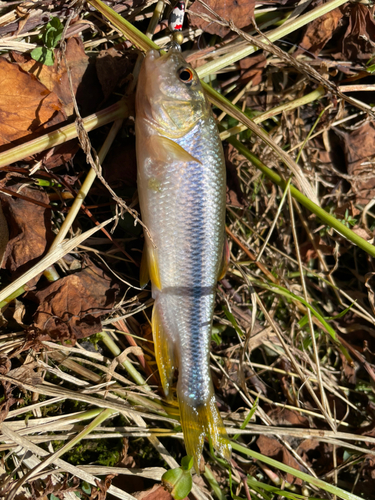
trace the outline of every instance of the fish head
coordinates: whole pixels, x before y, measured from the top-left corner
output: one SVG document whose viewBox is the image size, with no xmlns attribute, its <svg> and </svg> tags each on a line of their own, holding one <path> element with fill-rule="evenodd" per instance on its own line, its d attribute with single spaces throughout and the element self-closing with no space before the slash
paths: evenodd
<svg viewBox="0 0 375 500">
<path fill-rule="evenodd" d="M 194 70 L 186 61 L 178 49 L 172 47 L 167 53 L 162 55 L 156 50 L 151 50 L 147 53 L 140 72 L 136 100 L 136 109 L 138 117 L 143 115 L 159 133 L 176 138 L 183 136 L 201 119 L 211 112 L 198 76 Z"/>
</svg>

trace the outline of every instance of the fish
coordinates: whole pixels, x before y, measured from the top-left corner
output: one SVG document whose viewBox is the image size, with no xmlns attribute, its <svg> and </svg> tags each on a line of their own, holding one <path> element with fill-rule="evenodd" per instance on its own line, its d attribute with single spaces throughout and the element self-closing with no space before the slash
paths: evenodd
<svg viewBox="0 0 375 500">
<path fill-rule="evenodd" d="M 135 121 L 138 193 L 142 219 L 148 231 L 144 231 L 145 243 L 141 264 L 140 283 L 143 288 L 150 279 L 154 305 L 151 319 L 156 359 L 164 393 L 170 401 L 173 397 L 175 375 L 178 371 L 176 391 L 187 454 L 193 457 L 197 473 L 207 435 L 216 451 L 230 461 L 231 451 L 230 443 L 217 406 L 209 364 L 210 348 L 217 281 L 222 278 L 228 264 L 228 249 L 225 236 L 226 172 L 222 145 L 212 111 L 196 72 L 186 61 L 176 45 L 172 45 L 165 55 L 156 50 L 148 50 L 141 67 L 136 95 L 136 117 Z"/>
</svg>

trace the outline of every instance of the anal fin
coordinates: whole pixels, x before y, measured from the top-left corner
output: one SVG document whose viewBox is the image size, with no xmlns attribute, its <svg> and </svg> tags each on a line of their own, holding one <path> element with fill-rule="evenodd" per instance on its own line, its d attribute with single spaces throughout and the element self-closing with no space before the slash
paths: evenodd
<svg viewBox="0 0 375 500">
<path fill-rule="evenodd" d="M 230 251 L 228 241 L 226 235 L 224 238 L 224 242 L 222 258 L 221 264 L 219 272 L 218 281 L 222 280 L 225 276 L 228 270 L 230 261 Z"/>
<path fill-rule="evenodd" d="M 177 365 L 174 354 L 174 348 L 172 340 L 168 336 L 162 323 L 160 315 L 158 311 L 158 305 L 156 300 L 152 314 L 152 328 L 154 344 L 155 354 L 161 380 L 164 393 L 167 398 L 171 398 L 170 391 L 173 378 Z"/>
<path fill-rule="evenodd" d="M 213 390 L 207 402 L 196 406 L 185 398 L 179 396 L 180 415 L 186 450 L 187 454 L 194 458 L 195 471 L 199 474 L 199 464 L 203 449 L 204 439 L 207 434 L 210 438 L 214 449 L 224 458 L 228 461 L 231 459 L 231 448 L 227 434 L 218 409 L 216 405 L 215 396 Z"/>
<path fill-rule="evenodd" d="M 152 244 L 146 240 L 145 241 L 141 262 L 140 273 L 140 284 L 141 288 L 144 288 L 150 280 L 161 291 L 161 283 L 159 271 L 156 257 L 154 249 L 152 248 Z"/>
</svg>

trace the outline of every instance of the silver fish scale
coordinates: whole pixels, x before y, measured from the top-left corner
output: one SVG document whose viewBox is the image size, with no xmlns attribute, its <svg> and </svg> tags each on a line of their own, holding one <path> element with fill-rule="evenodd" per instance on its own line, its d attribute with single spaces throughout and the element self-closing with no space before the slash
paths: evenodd
<svg viewBox="0 0 375 500">
<path fill-rule="evenodd" d="M 187 134 L 183 138 L 176 140 L 178 144 L 201 162 L 183 162 L 164 165 L 163 180 L 157 193 L 152 196 L 153 209 L 151 215 L 158 230 L 154 240 L 157 246 L 157 252 L 162 258 L 158 259 L 162 290 L 153 291 L 158 311 L 162 319 L 163 326 L 168 336 L 176 345 L 176 351 L 179 355 L 179 379 L 178 383 L 179 395 L 195 406 L 206 403 L 212 390 L 212 384 L 209 369 L 209 350 L 217 279 L 222 255 L 224 236 L 225 198 L 225 172 L 221 146 L 214 120 L 211 116 L 209 122 L 200 122 Z"/>
</svg>

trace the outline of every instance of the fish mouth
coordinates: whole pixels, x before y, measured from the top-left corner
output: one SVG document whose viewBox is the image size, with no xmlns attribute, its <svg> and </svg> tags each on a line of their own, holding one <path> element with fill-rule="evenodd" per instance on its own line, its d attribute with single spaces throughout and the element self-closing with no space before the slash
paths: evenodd
<svg viewBox="0 0 375 500">
<path fill-rule="evenodd" d="M 146 59 L 152 61 L 161 57 L 160 50 L 152 49 L 148 51 L 146 55 Z"/>
</svg>

